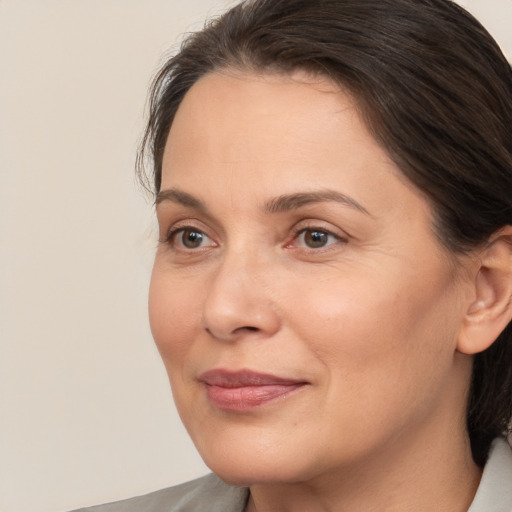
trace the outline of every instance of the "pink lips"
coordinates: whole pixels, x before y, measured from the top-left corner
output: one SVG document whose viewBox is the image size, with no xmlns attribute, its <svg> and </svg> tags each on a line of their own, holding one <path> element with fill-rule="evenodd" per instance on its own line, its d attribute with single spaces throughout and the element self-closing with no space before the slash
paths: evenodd
<svg viewBox="0 0 512 512">
<path fill-rule="evenodd" d="M 232 372 L 222 369 L 206 371 L 198 379 L 205 384 L 208 399 L 212 405 L 222 410 L 244 412 L 261 406 L 265 404 L 286 396 L 307 384 L 303 381 L 287 379 L 272 375 L 259 373 L 247 370 Z"/>
</svg>

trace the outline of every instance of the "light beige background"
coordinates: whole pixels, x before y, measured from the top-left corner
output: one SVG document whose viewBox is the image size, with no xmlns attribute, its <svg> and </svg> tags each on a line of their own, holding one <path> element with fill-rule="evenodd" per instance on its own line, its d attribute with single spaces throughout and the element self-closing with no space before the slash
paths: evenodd
<svg viewBox="0 0 512 512">
<path fill-rule="evenodd" d="M 151 205 L 136 188 L 133 173 L 135 149 L 140 136 L 147 86 L 165 51 L 177 43 L 182 32 L 200 27 L 204 15 L 219 12 L 229 1 L 211 0 L 0 0 L 0 512 L 53 512 L 142 493 L 195 477 L 207 471 L 186 436 L 172 405 L 166 376 L 153 346 L 146 317 L 146 294 L 155 239 Z M 512 53 L 512 0 L 466 0 L 464 4 L 485 23 L 511 57 Z"/>
</svg>

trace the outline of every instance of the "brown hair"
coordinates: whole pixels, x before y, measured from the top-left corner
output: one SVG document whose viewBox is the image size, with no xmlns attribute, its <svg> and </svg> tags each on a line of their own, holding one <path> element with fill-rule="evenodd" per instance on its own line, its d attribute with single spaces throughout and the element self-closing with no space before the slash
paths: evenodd
<svg viewBox="0 0 512 512">
<path fill-rule="evenodd" d="M 152 181 L 155 191 L 160 190 L 163 152 L 171 124 L 184 95 L 202 75 L 225 68 L 262 72 L 289 72 L 299 69 L 326 76 L 350 91 L 358 101 L 363 117 L 376 140 L 380 142 L 402 171 L 429 199 L 434 212 L 434 227 L 442 243 L 454 254 L 464 253 L 482 244 L 498 229 L 512 222 L 512 68 L 489 33 L 466 11 L 449 0 L 246 0 L 186 39 L 177 55 L 167 62 L 156 77 L 151 90 L 149 119 L 138 160 L 141 169 L 146 155 L 153 161 Z M 475 356 L 468 408 L 467 423 L 475 462 L 484 465 L 492 438 L 507 431 L 512 414 L 512 329 L 510 324 L 489 349 Z"/>
</svg>

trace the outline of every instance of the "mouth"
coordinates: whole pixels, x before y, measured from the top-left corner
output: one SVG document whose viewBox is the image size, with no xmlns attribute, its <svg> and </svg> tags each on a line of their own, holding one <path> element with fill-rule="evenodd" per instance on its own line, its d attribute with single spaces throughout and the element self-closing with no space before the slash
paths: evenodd
<svg viewBox="0 0 512 512">
<path fill-rule="evenodd" d="M 199 381 L 204 384 L 209 402 L 215 407 L 224 411 L 239 412 L 246 412 L 285 398 L 306 386 L 308 382 L 292 379 L 284 378 L 273 375 L 244 370 L 234 372 L 222 369 L 218 369 L 205 372 L 199 376 Z"/>
</svg>

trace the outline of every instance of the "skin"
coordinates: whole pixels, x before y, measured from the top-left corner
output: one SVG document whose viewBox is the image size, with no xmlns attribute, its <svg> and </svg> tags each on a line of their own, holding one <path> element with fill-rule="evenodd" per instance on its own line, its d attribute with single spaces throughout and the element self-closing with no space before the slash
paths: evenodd
<svg viewBox="0 0 512 512">
<path fill-rule="evenodd" d="M 248 511 L 395 511 L 468 510 L 481 474 L 472 460 L 465 425 L 465 408 L 472 358 L 457 349 L 468 309 L 475 300 L 475 268 L 469 259 L 455 262 L 433 234 L 431 209 L 426 199 L 405 178 L 368 132 L 351 97 L 326 80 L 306 76 L 258 75 L 225 72 L 206 75 L 190 89 L 180 106 L 169 135 L 164 155 L 162 189 L 157 206 L 160 235 L 150 290 L 150 319 L 153 335 L 168 372 L 176 404 L 186 428 L 208 466 L 228 483 L 252 486 Z M 308 383 L 292 394 L 245 412 L 220 410 L 208 400 L 204 384 L 197 378 L 204 372 L 216 368 L 264 372 Z M 282 200 L 283 196 L 331 192 L 320 200 Z"/>
</svg>

